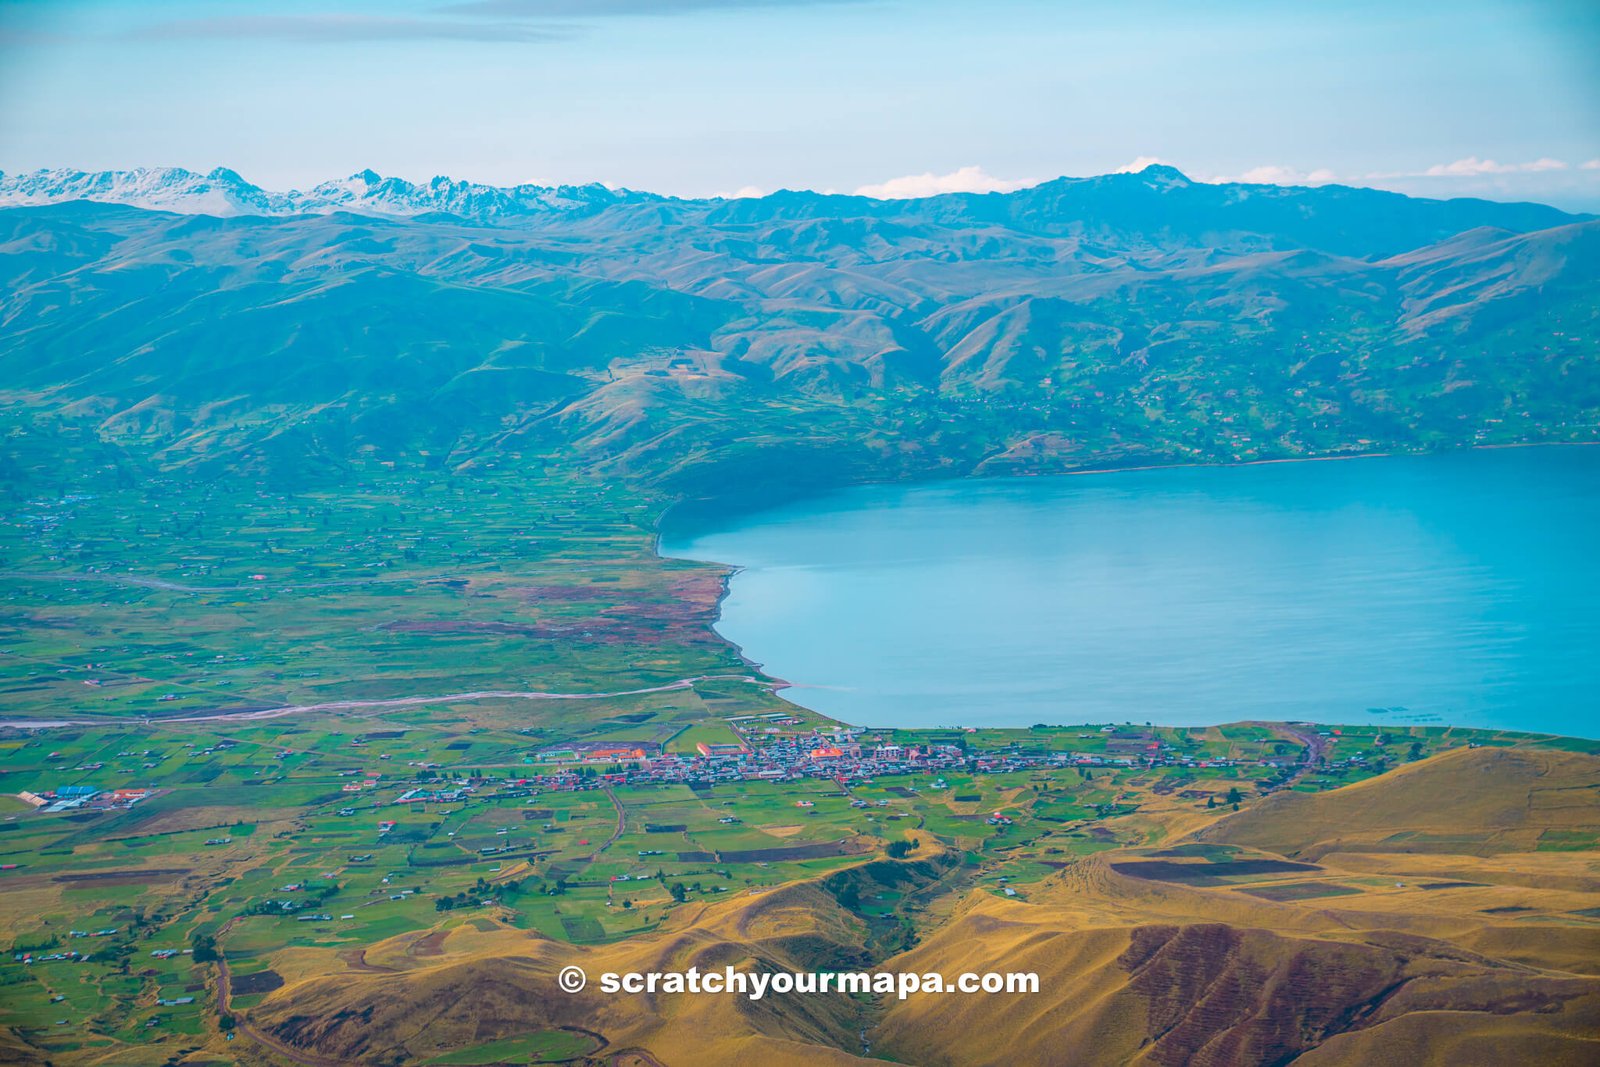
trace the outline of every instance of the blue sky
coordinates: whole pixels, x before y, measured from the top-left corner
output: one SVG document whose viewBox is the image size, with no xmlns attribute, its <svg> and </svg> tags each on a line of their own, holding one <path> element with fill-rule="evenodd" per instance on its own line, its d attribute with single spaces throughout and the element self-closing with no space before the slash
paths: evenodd
<svg viewBox="0 0 1600 1067">
<path fill-rule="evenodd" d="M 1600 3 L 1595 0 L 1397 0 L 1319 3 L 1168 0 L 547 0 L 232 0 L 0 0 L 0 170 L 228 165 L 266 188 L 298 187 L 367 167 L 417 180 L 440 174 L 495 183 L 596 181 L 691 196 L 804 187 L 901 195 L 953 188 L 1003 188 L 1064 174 L 1102 173 L 1154 158 L 1200 178 L 1363 183 L 1424 195 L 1483 195 L 1600 210 Z"/>
</svg>

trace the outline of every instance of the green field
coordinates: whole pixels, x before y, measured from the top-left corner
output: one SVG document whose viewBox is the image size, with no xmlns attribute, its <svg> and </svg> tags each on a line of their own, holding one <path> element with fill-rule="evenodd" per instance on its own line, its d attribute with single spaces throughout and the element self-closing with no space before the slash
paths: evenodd
<svg viewBox="0 0 1600 1067">
<path fill-rule="evenodd" d="M 554 768 L 544 754 L 581 741 L 648 743 L 688 755 L 699 744 L 802 742 L 828 722 L 785 702 L 709 628 L 722 587 L 718 568 L 657 557 L 651 523 L 661 500 L 550 467 L 540 479 L 494 468 L 368 467 L 293 492 L 239 478 L 132 477 L 84 438 L 13 432 L 13 521 L 0 527 L 0 720 L 65 720 L 51 729 L 0 729 L 0 1021 L 60 1057 L 168 1054 L 223 1041 L 216 951 L 233 972 L 232 1015 L 245 1018 L 309 955 L 360 964 L 366 951 L 407 935 L 489 927 L 596 945 L 658 930 L 681 910 L 811 877 L 846 885 L 850 869 L 912 839 L 959 849 L 966 861 L 927 891 L 874 888 L 851 905 L 881 945 L 900 945 L 920 916 L 950 906 L 960 886 L 1020 895 L 1078 856 L 1159 846 L 1173 817 L 1212 811 L 1280 786 L 1306 750 L 1305 737 L 1259 724 L 1180 729 L 1136 724 L 1054 724 L 1014 730 L 871 730 L 862 744 L 959 744 L 973 763 L 941 774 L 887 776 L 843 787 L 828 778 L 538 790 L 519 780 Z M 1595 751 L 1596 744 L 1435 728 L 1320 727 L 1325 763 L 1292 780 L 1294 790 L 1333 790 L 1452 746 L 1543 744 Z M 582 1053 L 576 1035 L 543 1033 L 461 1050 L 434 1062 L 467 1064 Z M 132 807 L 43 812 L 16 797 L 74 786 L 152 791 Z M 981 770 L 978 762 L 1075 753 L 1106 766 Z M 1538 842 L 1546 852 L 1593 848 L 1593 836 L 1554 832 Z M 1304 879 L 1266 891 L 1292 900 L 1342 892 Z M 1142 766 L 1149 754 L 1179 766 Z"/>
</svg>

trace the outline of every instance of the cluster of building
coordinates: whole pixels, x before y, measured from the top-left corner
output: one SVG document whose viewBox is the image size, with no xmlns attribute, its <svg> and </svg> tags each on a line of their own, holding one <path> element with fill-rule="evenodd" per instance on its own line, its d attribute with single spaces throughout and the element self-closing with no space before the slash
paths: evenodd
<svg viewBox="0 0 1600 1067">
<path fill-rule="evenodd" d="M 152 795 L 153 790 L 145 788 L 128 788 L 105 791 L 85 784 L 59 787 L 41 792 L 22 791 L 16 795 L 25 802 L 45 812 L 57 812 L 85 808 L 104 810 L 127 808 Z"/>
<path fill-rule="evenodd" d="M 574 741 L 546 751 L 539 755 L 543 761 L 558 762 L 622 763 L 647 760 L 660 757 L 662 747 L 656 742 Z"/>
<path fill-rule="evenodd" d="M 68 961 L 81 963 L 89 961 L 90 956 L 73 950 L 39 955 L 27 951 L 15 953 L 13 957 L 15 961 L 28 965 L 40 962 L 51 962 Z"/>
<path fill-rule="evenodd" d="M 951 771 L 999 773 L 1049 767 L 1110 767 L 1178 765 L 1201 767 L 1231 766 L 1234 761 L 1192 758 L 1156 741 L 1141 745 L 1137 752 L 1119 753 L 993 751 L 974 753 L 955 743 L 898 744 L 869 742 L 860 730 L 841 730 L 828 734 L 763 736 L 758 743 L 699 743 L 696 755 L 663 752 L 658 744 L 647 742 L 576 742 L 538 754 L 539 763 L 604 763 L 622 766 L 602 775 L 570 768 L 525 779 L 521 783 L 541 788 L 578 788 L 607 783 L 685 783 L 754 780 L 792 781 L 807 778 L 825 778 L 843 782 L 869 780 L 877 776 L 936 773 Z"/>
</svg>

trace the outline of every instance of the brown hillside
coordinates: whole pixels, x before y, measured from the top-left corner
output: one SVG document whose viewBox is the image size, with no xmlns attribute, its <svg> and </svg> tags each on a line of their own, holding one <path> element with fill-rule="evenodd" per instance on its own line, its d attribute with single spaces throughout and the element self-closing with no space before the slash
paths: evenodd
<svg viewBox="0 0 1600 1067">
<path fill-rule="evenodd" d="M 602 972 L 710 970 L 724 967 L 799 970 L 860 957 L 864 927 L 814 883 L 799 883 L 769 892 L 687 910 L 671 932 L 589 949 L 506 928 L 483 932 L 460 927 L 420 956 L 410 934 L 371 948 L 366 959 L 394 969 L 317 977 L 284 986 L 249 1014 L 252 1023 L 283 1043 L 312 1056 L 342 1063 L 418 1062 L 449 1049 L 536 1029 L 573 1028 L 602 1035 L 611 1049 L 646 1048 L 660 1063 L 850 1064 L 864 1062 L 843 1049 L 860 1046 L 858 1008 L 849 998 L 789 996 L 753 1002 L 739 996 L 607 995 L 598 988 Z M 556 973 L 570 963 L 585 968 L 590 985 L 575 996 L 558 990 Z"/>
<path fill-rule="evenodd" d="M 1097 1065 L 1145 1064 L 1169 1067 L 1284 1063 L 1320 1049 L 1316 1063 L 1365 1064 L 1392 1061 L 1382 1052 L 1391 1040 L 1410 1042 L 1408 1060 L 1417 1064 L 1511 1063 L 1519 1041 L 1542 1050 L 1539 1063 L 1590 1064 L 1600 1052 L 1600 980 L 1547 973 L 1459 949 L 1445 941 L 1389 932 L 1305 937 L 1217 922 L 1108 925 L 1088 919 L 1089 900 L 1068 908 L 983 898 L 926 943 L 885 966 L 938 972 L 1033 971 L 1041 977 L 1039 994 L 916 997 L 893 1005 L 873 1036 L 877 1047 L 898 1060 L 931 1065 L 1054 1063 Z M 1107 918 L 1119 902 L 1106 900 Z"/>
<path fill-rule="evenodd" d="M 1600 833 L 1600 758 L 1555 750 L 1459 749 L 1326 794 L 1280 793 L 1197 834 L 1200 839 L 1252 846 L 1297 859 L 1313 860 L 1332 852 L 1408 852 L 1477 855 L 1536 850 L 1541 835 L 1553 830 Z"/>
<path fill-rule="evenodd" d="M 604 1041 L 608 1060 L 624 1050 L 655 1064 L 863 1064 L 869 1054 L 925 1067 L 1032 1064 L 1250 1067 L 1296 1063 L 1422 1067 L 1535 1062 L 1559 1066 L 1600 1062 L 1600 852 L 1580 843 L 1600 821 L 1600 759 L 1562 752 L 1458 750 L 1335 792 L 1278 795 L 1192 833 L 1203 811 L 1149 809 L 1158 842 L 1078 858 L 1011 899 L 980 887 L 922 929 L 922 943 L 877 964 L 879 970 L 942 973 L 1032 971 L 1041 978 L 1038 994 L 915 995 L 874 1005 L 841 996 L 605 995 L 597 987 L 603 971 L 863 969 L 892 943 L 882 923 L 844 909 L 833 894 L 854 878 L 859 898 L 944 883 L 956 854 L 943 851 L 914 862 L 869 861 L 817 881 L 680 908 L 660 932 L 611 945 L 578 947 L 500 925 L 458 923 L 390 939 L 341 964 L 304 948 L 275 961 L 288 982 L 247 1012 L 248 1023 L 312 1063 L 413 1063 L 453 1049 L 539 1029 L 582 1029 Z M 577 996 L 558 991 L 554 975 L 570 962 L 586 968 L 592 984 Z M 1553 830 L 1562 848 L 1539 847 Z"/>
<path fill-rule="evenodd" d="M 892 1005 L 872 1036 L 876 1049 L 902 1061 L 933 1065 L 1041 1063 L 1182 1065 L 1343 1064 L 1404 1063 L 1411 1067 L 1520 1063 L 1581 1064 L 1600 1062 L 1600 924 L 1600 854 L 1571 844 L 1600 828 L 1600 759 L 1561 752 L 1461 749 L 1331 793 L 1277 795 L 1195 833 L 1187 846 L 1116 850 L 1074 863 L 1027 891 L 1027 903 L 976 893 L 944 927 L 885 967 L 940 972 L 1032 971 L 1041 979 L 1037 995 L 916 997 Z M 1540 850 L 1541 838 L 1552 831 L 1565 848 Z"/>
</svg>

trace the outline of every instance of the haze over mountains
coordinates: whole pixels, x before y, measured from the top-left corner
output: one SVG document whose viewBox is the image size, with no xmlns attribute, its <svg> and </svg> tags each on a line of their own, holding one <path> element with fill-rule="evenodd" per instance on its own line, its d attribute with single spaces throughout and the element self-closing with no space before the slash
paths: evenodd
<svg viewBox="0 0 1600 1067">
<path fill-rule="evenodd" d="M 888 201 L 794 191 L 745 200 L 680 200 L 595 186 L 499 189 L 440 179 L 420 186 L 366 172 L 301 193 L 266 193 L 230 171 L 38 172 L 1 181 L 0 242 L 0 359 L 8 401 L 77 422 L 161 465 L 292 473 L 342 469 L 363 458 L 446 465 L 557 456 L 656 485 L 673 496 L 762 498 L 865 479 L 1169 462 L 1223 461 L 1386 449 L 1594 438 L 1600 415 L 1595 325 L 1600 313 L 1600 222 L 1537 204 L 1422 200 L 1363 188 L 1196 184 L 1168 166 L 1135 173 L 1060 179 L 1017 192 Z"/>
</svg>

